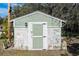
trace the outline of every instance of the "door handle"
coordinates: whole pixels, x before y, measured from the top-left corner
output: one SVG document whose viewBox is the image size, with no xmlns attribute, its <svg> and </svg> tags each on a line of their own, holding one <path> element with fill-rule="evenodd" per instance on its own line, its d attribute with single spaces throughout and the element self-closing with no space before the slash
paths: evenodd
<svg viewBox="0 0 79 59">
<path fill-rule="evenodd" d="M 42 36 L 45 38 L 47 36 Z"/>
</svg>

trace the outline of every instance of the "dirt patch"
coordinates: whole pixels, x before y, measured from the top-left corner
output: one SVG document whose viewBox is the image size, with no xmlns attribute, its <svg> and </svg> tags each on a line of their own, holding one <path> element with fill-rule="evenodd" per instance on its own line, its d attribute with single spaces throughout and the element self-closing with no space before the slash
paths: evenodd
<svg viewBox="0 0 79 59">
<path fill-rule="evenodd" d="M 3 42 L 4 41 L 0 40 L 0 49 L 3 49 Z"/>
<path fill-rule="evenodd" d="M 0 50 L 0 55 L 3 56 L 60 56 L 60 55 L 65 53 L 65 51 L 51 51 L 53 50 L 45 51 L 47 50 L 43 51 L 34 51 L 22 50 L 2 50 L 1 52 Z"/>
</svg>

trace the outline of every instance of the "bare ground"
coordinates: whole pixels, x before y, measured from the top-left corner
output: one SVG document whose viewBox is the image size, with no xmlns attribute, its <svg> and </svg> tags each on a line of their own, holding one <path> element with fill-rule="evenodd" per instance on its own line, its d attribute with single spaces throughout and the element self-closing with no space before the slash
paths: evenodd
<svg viewBox="0 0 79 59">
<path fill-rule="evenodd" d="M 3 44 L 1 40 L 0 41 L 0 56 L 62 56 L 60 55 L 65 56 L 67 56 L 68 52 L 67 54 L 67 51 L 63 50 L 44 50 L 40 51 L 42 50 L 38 51 L 34 50 L 36 51 L 31 50 L 33 51 L 25 50 L 17 50 L 9 49 L 11 50 L 7 49 L 3 49 Z"/>
<path fill-rule="evenodd" d="M 57 51 L 51 50 L 45 51 L 47 50 L 39 51 L 34 51 L 22 50 L 0 50 L 0 56 L 56 56 L 67 55 L 65 54 L 66 52 L 61 50 Z"/>
</svg>

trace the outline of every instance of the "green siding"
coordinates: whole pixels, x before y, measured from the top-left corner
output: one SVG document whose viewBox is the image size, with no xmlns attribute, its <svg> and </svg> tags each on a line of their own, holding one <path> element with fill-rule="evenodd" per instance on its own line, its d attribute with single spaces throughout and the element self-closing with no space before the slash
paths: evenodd
<svg viewBox="0 0 79 59">
<path fill-rule="evenodd" d="M 33 36 L 42 36 L 43 34 L 43 25 L 39 24 L 34 24 L 32 25 L 33 27 Z"/>
<path fill-rule="evenodd" d="M 43 48 L 43 38 L 41 37 L 33 37 L 33 48 L 35 49 L 39 49 Z"/>
<path fill-rule="evenodd" d="M 25 27 L 25 22 L 28 22 L 26 23 L 31 22 L 47 22 L 49 27 L 50 26 L 54 27 L 52 26 L 56 27 L 54 26 L 59 27 L 61 22 L 53 18 L 51 18 L 39 13 L 35 13 L 35 14 L 28 16 L 27 15 L 23 17 L 21 17 L 17 19 L 16 19 L 15 23 L 15 27 Z"/>
</svg>

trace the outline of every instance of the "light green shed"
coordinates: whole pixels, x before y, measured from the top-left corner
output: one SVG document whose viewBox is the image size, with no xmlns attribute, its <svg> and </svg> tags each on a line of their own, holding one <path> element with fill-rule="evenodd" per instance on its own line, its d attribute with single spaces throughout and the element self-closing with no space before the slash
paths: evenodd
<svg viewBox="0 0 79 59">
<path fill-rule="evenodd" d="M 51 16 L 39 11 L 35 11 L 35 12 L 28 14 L 24 16 L 19 17 L 12 20 L 11 22 L 13 22 L 14 34 L 14 48 L 16 49 L 20 49 L 24 50 L 22 49 L 27 50 L 25 49 L 30 50 L 43 50 L 44 49 L 49 50 L 49 49 L 53 50 L 58 49 L 58 51 L 61 47 L 61 32 L 62 22 L 64 22 L 64 21 L 57 18 Z"/>
</svg>

